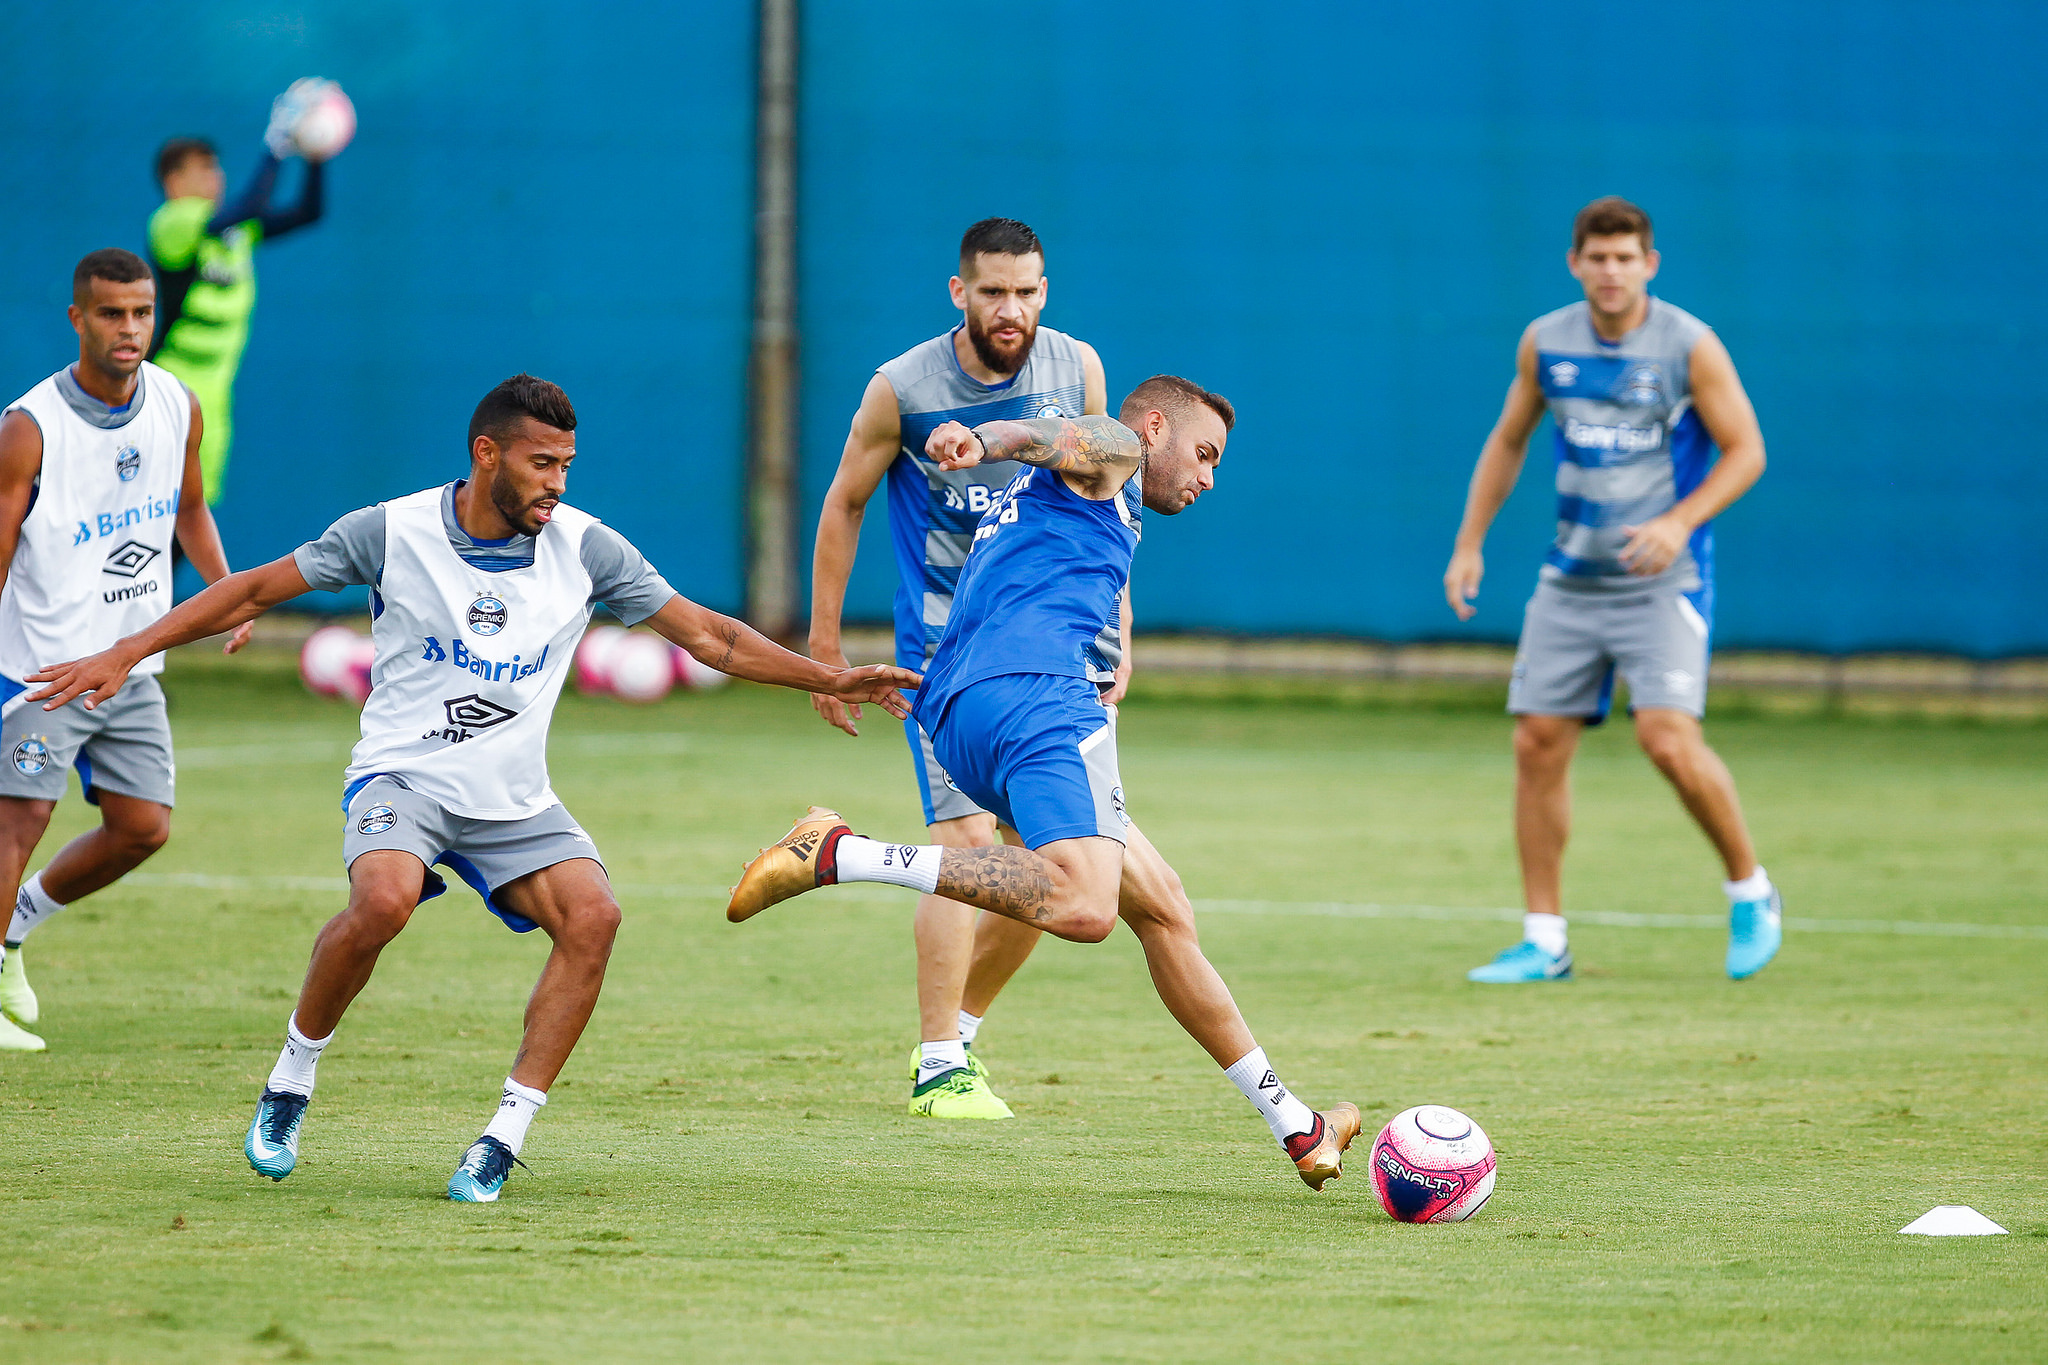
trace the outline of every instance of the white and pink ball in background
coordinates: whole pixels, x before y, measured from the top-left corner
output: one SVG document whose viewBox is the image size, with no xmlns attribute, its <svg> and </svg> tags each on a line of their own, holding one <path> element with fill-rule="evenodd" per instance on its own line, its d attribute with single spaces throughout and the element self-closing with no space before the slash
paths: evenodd
<svg viewBox="0 0 2048 1365">
<path fill-rule="evenodd" d="M 676 683 L 689 689 L 703 690 L 721 687 L 731 680 L 728 675 L 700 661 L 679 646 L 670 646 L 672 653 L 674 679 Z"/>
<path fill-rule="evenodd" d="M 628 702 L 647 703 L 659 700 L 667 694 L 676 680 L 668 642 L 651 633 L 627 632 L 609 655 L 609 681 L 611 694 Z"/>
<path fill-rule="evenodd" d="M 588 630 L 577 647 L 573 667 L 573 678 L 578 691 L 586 695 L 597 696 L 610 695 L 612 661 L 616 650 L 630 633 L 618 625 L 601 625 Z"/>
</svg>

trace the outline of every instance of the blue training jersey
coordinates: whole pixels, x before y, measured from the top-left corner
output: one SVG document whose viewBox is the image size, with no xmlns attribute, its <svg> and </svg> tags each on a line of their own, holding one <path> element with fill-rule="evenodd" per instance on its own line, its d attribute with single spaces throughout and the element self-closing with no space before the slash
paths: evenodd
<svg viewBox="0 0 2048 1365">
<path fill-rule="evenodd" d="M 1108 500 L 1094 501 L 1074 492 L 1056 471 L 1027 466 L 999 493 L 973 533 L 973 545 L 961 573 L 950 617 L 915 703 L 916 715 L 929 732 L 942 720 L 950 698 L 973 683 L 1012 673 L 1090 678 L 1089 649 L 1115 615 L 1119 593 L 1128 580 L 1141 529 L 1140 478 L 1135 474 Z"/>
<path fill-rule="evenodd" d="M 1692 403 L 1689 357 L 1707 325 L 1654 296 L 1642 325 L 1612 343 L 1593 329 L 1588 305 L 1581 300 L 1535 322 L 1538 379 L 1556 429 L 1557 534 L 1541 575 L 1579 591 L 1638 591 L 1648 582 L 1672 582 L 1710 616 L 1713 547 L 1711 523 L 1701 524 L 1670 568 L 1653 581 L 1631 574 L 1617 557 L 1628 536 L 1623 529 L 1664 513 L 1699 486 L 1711 465 L 1715 447 Z"/>
<path fill-rule="evenodd" d="M 958 327 L 931 339 L 878 368 L 897 396 L 902 445 L 887 474 L 889 522 L 898 575 L 893 611 L 898 665 L 923 670 L 948 624 L 957 580 L 970 550 L 972 534 L 998 493 L 1025 467 L 1011 460 L 950 472 L 941 471 L 923 453 L 929 433 L 950 419 L 972 427 L 989 421 L 1082 416 L 1085 397 L 1084 349 L 1065 334 L 1041 325 L 1024 366 L 1009 380 L 991 386 L 964 373 L 953 344 Z M 1117 660 L 1098 649 L 1105 677 L 1112 675 Z M 1112 656 L 1120 643 L 1113 629 L 1106 644 Z"/>
</svg>

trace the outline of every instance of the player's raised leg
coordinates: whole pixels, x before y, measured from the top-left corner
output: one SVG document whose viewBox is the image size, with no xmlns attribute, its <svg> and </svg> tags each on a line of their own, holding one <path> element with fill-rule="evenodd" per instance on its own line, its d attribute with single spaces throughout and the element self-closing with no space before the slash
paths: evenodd
<svg viewBox="0 0 2048 1365">
<path fill-rule="evenodd" d="M 1635 713 L 1636 735 L 1645 753 L 1670 782 L 1691 815 L 1716 848 L 1727 874 L 1723 888 L 1730 901 L 1730 938 L 1725 967 L 1730 978 L 1740 980 L 1756 974 L 1772 960 L 1782 942 L 1782 897 L 1757 860 L 1732 775 L 1717 753 L 1706 742 L 1699 719 L 1685 710 L 1646 706 Z"/>
<path fill-rule="evenodd" d="M 318 933 L 295 1010 L 287 1023 L 287 1039 L 266 1083 L 245 1141 L 245 1154 L 254 1170 L 275 1180 L 285 1179 L 297 1165 L 299 1128 L 315 1088 L 317 1065 L 348 1007 L 370 979 L 382 950 L 404 929 L 420 899 L 427 874 L 426 863 L 415 853 L 383 849 L 367 851 L 349 861 L 350 897 L 346 908 L 327 922 Z"/>
<path fill-rule="evenodd" d="M 448 1186 L 449 1198 L 464 1202 L 494 1202 L 522 1150 L 528 1127 L 584 1031 L 597 1003 L 621 916 L 602 865 L 591 858 L 576 858 L 551 865 L 511 882 L 492 894 L 498 905 L 537 924 L 554 945 L 528 1003 L 521 1046 L 503 1088 L 497 1112 L 464 1157 Z"/>
<path fill-rule="evenodd" d="M 1361 1117 L 1356 1105 L 1343 1101 L 1324 1113 L 1311 1110 L 1282 1084 L 1262 1048 L 1257 1044 L 1228 989 L 1199 946 L 1193 908 L 1179 877 L 1135 824 L 1128 828 L 1120 891 L 1120 914 L 1141 942 L 1156 991 L 1174 1018 L 1210 1055 L 1261 1116 L 1306 1183 L 1319 1191 L 1328 1180 L 1340 1176 L 1343 1154 L 1360 1129 Z"/>
</svg>

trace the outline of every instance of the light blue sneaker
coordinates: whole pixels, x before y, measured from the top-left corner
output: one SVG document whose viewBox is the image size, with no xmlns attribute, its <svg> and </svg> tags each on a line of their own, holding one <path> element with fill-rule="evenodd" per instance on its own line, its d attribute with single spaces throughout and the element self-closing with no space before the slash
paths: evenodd
<svg viewBox="0 0 2048 1365">
<path fill-rule="evenodd" d="M 1782 942 L 1782 898 L 1774 885 L 1768 899 L 1737 902 L 1730 907 L 1730 935 L 1726 963 L 1727 973 L 1732 980 L 1744 980 L 1756 974 L 1772 961 Z"/>
<path fill-rule="evenodd" d="M 280 1182 L 293 1171 L 296 1164 L 299 1129 L 309 1098 L 298 1094 L 267 1089 L 262 1094 L 245 1142 L 245 1153 L 252 1168 L 261 1175 Z"/>
<path fill-rule="evenodd" d="M 1561 955 L 1554 956 L 1533 942 L 1523 941 L 1503 951 L 1491 962 L 1468 972 L 1468 980 L 1481 983 L 1500 984 L 1570 979 L 1574 962 L 1568 950 Z"/>
<path fill-rule="evenodd" d="M 495 1202 L 514 1165 L 524 1166 L 505 1143 L 486 1133 L 471 1145 L 458 1169 L 448 1183 L 447 1192 L 449 1199 L 460 1202 Z"/>
</svg>

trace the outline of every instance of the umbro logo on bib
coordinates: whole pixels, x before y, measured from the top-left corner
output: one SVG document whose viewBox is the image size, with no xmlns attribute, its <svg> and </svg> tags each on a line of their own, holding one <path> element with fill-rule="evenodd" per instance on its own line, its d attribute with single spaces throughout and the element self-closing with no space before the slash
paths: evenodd
<svg viewBox="0 0 2048 1365">
<path fill-rule="evenodd" d="M 152 564 L 161 554 L 160 550 L 130 539 L 110 552 L 103 567 L 103 572 L 132 580 Z"/>
<path fill-rule="evenodd" d="M 448 723 L 446 728 L 427 731 L 423 738 L 444 740 L 450 743 L 461 743 L 474 737 L 477 733 L 502 724 L 516 717 L 518 712 L 473 694 L 443 701 Z"/>
</svg>

